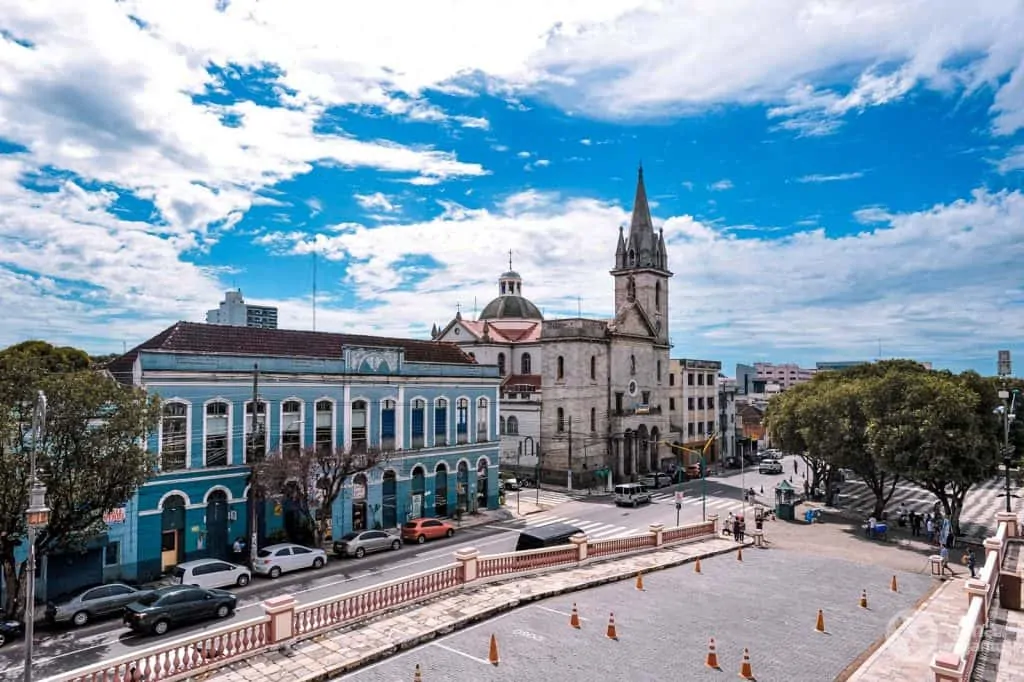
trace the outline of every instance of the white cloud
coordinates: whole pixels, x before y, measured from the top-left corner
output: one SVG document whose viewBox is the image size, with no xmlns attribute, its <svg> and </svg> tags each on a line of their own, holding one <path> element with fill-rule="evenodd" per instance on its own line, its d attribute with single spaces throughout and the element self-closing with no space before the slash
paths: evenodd
<svg viewBox="0 0 1024 682">
<path fill-rule="evenodd" d="M 866 225 L 881 223 L 887 223 L 893 220 L 895 216 L 883 207 L 874 206 L 872 207 L 867 207 L 854 211 L 854 217 L 860 223 Z"/>
<path fill-rule="evenodd" d="M 359 205 L 364 209 L 371 210 L 378 210 L 386 212 L 394 212 L 400 209 L 391 199 L 381 192 L 376 192 L 368 195 L 356 194 L 354 197 Z"/>
<path fill-rule="evenodd" d="M 1012 171 L 1024 169 L 1024 145 L 1019 145 L 1011 149 L 1006 156 L 997 163 L 998 170 L 1002 173 L 1008 173 Z"/>
<path fill-rule="evenodd" d="M 895 352 L 918 357 L 973 357 L 1024 333 L 1024 318 L 1005 315 L 1005 293 L 1019 289 L 1018 263 L 1024 256 L 1024 197 L 1018 192 L 987 193 L 979 190 L 968 199 L 911 214 L 891 215 L 873 230 L 841 238 L 830 238 L 823 227 L 775 240 L 754 225 L 720 229 L 682 215 L 662 221 L 672 263 L 681 264 L 671 284 L 672 326 L 678 346 L 695 335 L 708 346 L 753 355 L 763 348 L 812 349 L 855 357 L 871 356 L 879 337 Z M 614 204 L 530 190 L 510 197 L 492 210 L 448 206 L 447 216 L 426 222 L 351 229 L 339 234 L 318 235 L 316 244 L 328 258 L 346 261 L 350 282 L 360 296 L 377 307 L 359 313 L 357 326 L 380 325 L 390 333 L 409 333 L 409 323 L 447 322 L 460 301 L 465 311 L 474 296 L 481 307 L 497 292 L 495 278 L 507 266 L 502 255 L 513 248 L 524 280 L 524 293 L 552 316 L 574 314 L 578 295 L 585 311 L 604 316 L 612 315 L 612 283 L 606 272 L 613 257 L 617 225 L 628 221 L 628 212 Z M 772 263 L 773 277 L 755 277 L 735 263 Z M 408 269 L 404 264 L 426 257 L 441 264 L 436 270 Z M 290 237 L 293 251 L 307 253 L 311 242 Z"/>
<path fill-rule="evenodd" d="M 730 179 L 722 179 L 710 185 L 709 189 L 713 191 L 726 191 L 732 189 L 734 186 Z"/>
<path fill-rule="evenodd" d="M 580 140 L 580 144 L 587 146 L 589 146 L 592 144 L 592 140 L 588 139 L 589 138 L 585 138 Z"/>
<path fill-rule="evenodd" d="M 862 172 L 850 172 L 830 175 L 822 174 L 814 174 L 803 176 L 796 180 L 800 183 L 812 183 L 817 184 L 824 183 L 845 181 L 862 178 L 865 174 Z"/>
<path fill-rule="evenodd" d="M 680 184 L 689 191 L 692 191 L 694 187 L 694 183 L 690 181 L 684 181 Z"/>
<path fill-rule="evenodd" d="M 521 151 L 517 153 L 517 157 L 522 158 L 528 158 L 531 156 L 531 152 L 527 151 Z"/>
<path fill-rule="evenodd" d="M 453 120 L 459 122 L 463 128 L 486 130 L 490 130 L 490 123 L 486 118 L 467 116 L 453 116 Z"/>
</svg>

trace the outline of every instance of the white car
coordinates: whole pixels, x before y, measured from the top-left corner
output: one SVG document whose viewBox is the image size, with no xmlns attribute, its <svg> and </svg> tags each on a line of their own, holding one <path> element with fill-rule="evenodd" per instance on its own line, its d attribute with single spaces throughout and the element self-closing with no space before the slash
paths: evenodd
<svg viewBox="0 0 1024 682">
<path fill-rule="evenodd" d="M 205 588 L 220 588 L 234 586 L 243 587 L 249 584 L 251 578 L 251 574 L 248 568 L 217 559 L 200 559 L 179 564 L 173 569 L 174 584 L 189 585 Z"/>
<path fill-rule="evenodd" d="M 770 459 L 766 459 L 759 462 L 758 470 L 760 474 L 783 474 L 783 467 L 781 461 Z"/>
<path fill-rule="evenodd" d="M 283 543 L 264 547 L 258 551 L 253 570 L 258 574 L 267 576 L 273 579 L 278 578 L 282 573 L 309 568 L 318 569 L 324 566 L 328 560 L 325 550 L 306 547 L 298 544 Z"/>
</svg>

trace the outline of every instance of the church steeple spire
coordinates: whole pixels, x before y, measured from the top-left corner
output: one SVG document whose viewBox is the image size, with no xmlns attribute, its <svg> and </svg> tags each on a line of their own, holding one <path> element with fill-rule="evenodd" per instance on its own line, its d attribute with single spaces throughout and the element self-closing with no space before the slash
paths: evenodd
<svg viewBox="0 0 1024 682">
<path fill-rule="evenodd" d="M 638 175 L 634 202 L 628 235 L 625 240 L 624 253 L 620 256 L 620 247 L 617 247 L 616 258 L 616 269 L 654 268 L 667 271 L 667 260 L 663 255 L 660 245 L 659 235 L 655 233 L 644 181 L 642 163 L 638 169 Z"/>
<path fill-rule="evenodd" d="M 643 177 L 643 168 L 641 163 L 638 169 L 638 177 L 631 222 L 630 227 L 630 237 L 638 236 L 642 233 L 650 232 L 653 237 L 653 225 Z"/>
</svg>

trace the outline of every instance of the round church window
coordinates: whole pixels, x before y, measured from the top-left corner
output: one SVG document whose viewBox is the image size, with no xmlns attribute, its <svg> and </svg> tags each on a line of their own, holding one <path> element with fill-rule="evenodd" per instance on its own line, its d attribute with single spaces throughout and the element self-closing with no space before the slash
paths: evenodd
<svg viewBox="0 0 1024 682">
<path fill-rule="evenodd" d="M 635 396 L 638 390 L 637 381 L 630 381 L 627 388 L 628 392 L 630 396 Z"/>
</svg>

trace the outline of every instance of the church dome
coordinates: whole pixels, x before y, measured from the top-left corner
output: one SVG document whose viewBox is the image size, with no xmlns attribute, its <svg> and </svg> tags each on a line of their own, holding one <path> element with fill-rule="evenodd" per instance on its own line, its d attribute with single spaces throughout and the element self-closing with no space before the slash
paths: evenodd
<svg viewBox="0 0 1024 682">
<path fill-rule="evenodd" d="M 530 301 L 523 296 L 506 294 L 495 298 L 485 306 L 478 319 L 483 320 L 506 319 L 527 319 L 542 320 L 543 316 L 538 308 Z"/>
</svg>

